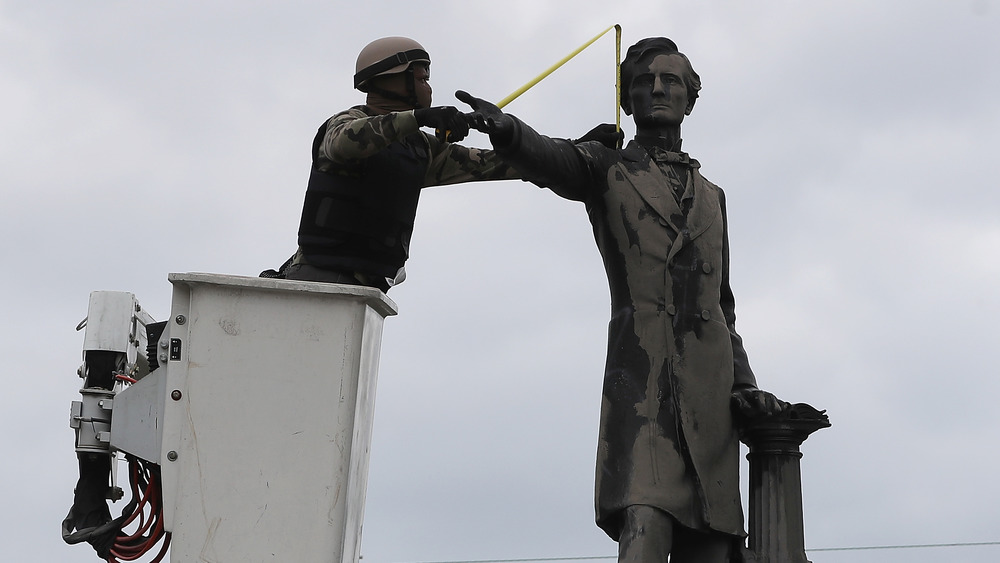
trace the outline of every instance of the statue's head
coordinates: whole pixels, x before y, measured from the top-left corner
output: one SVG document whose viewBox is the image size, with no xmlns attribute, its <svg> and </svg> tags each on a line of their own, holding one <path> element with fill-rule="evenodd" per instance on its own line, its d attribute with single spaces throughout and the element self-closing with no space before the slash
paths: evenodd
<svg viewBox="0 0 1000 563">
<path fill-rule="evenodd" d="M 685 55 L 679 52 L 676 45 L 671 39 L 661 37 L 643 39 L 628 49 L 625 59 L 621 62 L 621 91 L 620 104 L 626 115 L 632 115 L 633 110 L 632 97 L 633 83 L 636 77 L 641 77 L 648 69 L 651 62 L 659 55 L 667 55 L 677 60 L 682 72 L 681 77 L 686 88 L 687 106 L 685 114 L 689 113 L 697 98 L 701 85 L 700 78 Z"/>
</svg>

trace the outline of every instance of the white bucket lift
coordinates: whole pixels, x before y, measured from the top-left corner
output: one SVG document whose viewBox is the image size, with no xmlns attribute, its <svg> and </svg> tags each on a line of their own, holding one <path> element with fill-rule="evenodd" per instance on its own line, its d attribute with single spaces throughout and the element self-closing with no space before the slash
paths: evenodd
<svg viewBox="0 0 1000 563">
<path fill-rule="evenodd" d="M 111 426 L 111 450 L 129 453 L 160 465 L 164 526 L 171 533 L 170 562 L 222 563 L 358 563 L 378 363 L 384 317 L 396 314 L 396 305 L 376 288 L 209 274 L 169 274 L 173 289 L 172 313 L 155 349 L 160 367 L 115 395 Z"/>
</svg>

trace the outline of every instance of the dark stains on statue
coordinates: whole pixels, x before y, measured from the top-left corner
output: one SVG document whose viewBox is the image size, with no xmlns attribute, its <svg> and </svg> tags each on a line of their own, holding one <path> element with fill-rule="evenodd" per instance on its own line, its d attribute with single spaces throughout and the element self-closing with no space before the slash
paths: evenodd
<svg viewBox="0 0 1000 563">
<path fill-rule="evenodd" d="M 636 247 L 641 253 L 640 239 L 637 228 L 633 225 L 631 223 L 628 217 L 628 211 L 624 204 L 619 207 L 620 210 L 622 225 L 627 237 L 628 242 L 630 247 Z M 647 215 L 647 211 L 644 209 L 639 211 L 638 218 L 641 222 Z"/>
<path fill-rule="evenodd" d="M 605 406 L 619 404 L 642 405 L 647 399 L 647 381 L 634 377 L 634 373 L 648 373 L 651 368 L 651 358 L 641 346 L 635 323 L 633 297 L 626 291 L 611 304 L 613 308 L 608 331 L 609 336 L 603 392 Z M 630 474 L 634 473 L 632 450 L 643 428 L 648 422 L 638 409 L 602 408 L 602 428 L 614 428 L 616 433 L 613 437 L 602 434 L 599 446 L 604 452 L 598 456 L 610 461 L 611 465 L 597 468 L 610 478 L 611 474 Z M 610 495 L 621 499 L 629 495 L 629 482 L 608 478 L 612 488 L 617 490 Z M 612 268 L 608 273 L 618 278 L 619 287 L 625 287 L 625 268 Z M 618 253 L 615 258 L 623 261 L 625 257 Z"/>
<path fill-rule="evenodd" d="M 682 261 L 688 263 L 675 266 L 669 269 L 672 281 L 673 302 L 676 308 L 676 313 L 673 318 L 673 332 L 676 346 L 680 354 L 684 353 L 686 338 L 690 332 L 697 338 L 701 337 L 702 329 L 702 323 L 708 320 L 705 316 L 706 311 L 700 310 L 698 298 L 702 293 L 702 285 L 704 278 L 697 266 L 701 261 L 698 250 L 694 245 L 686 245 L 682 251 L 675 257 L 675 261 Z M 681 234 L 687 239 L 690 235 L 688 230 L 684 229 Z"/>
<path fill-rule="evenodd" d="M 656 422 L 661 430 L 661 435 L 670 438 L 675 450 L 687 458 L 686 452 L 682 451 L 683 430 L 681 427 L 678 409 L 678 402 L 679 393 L 677 381 L 670 363 L 665 363 L 658 376 L 657 386 L 659 390 L 659 409 L 657 413 Z"/>
</svg>

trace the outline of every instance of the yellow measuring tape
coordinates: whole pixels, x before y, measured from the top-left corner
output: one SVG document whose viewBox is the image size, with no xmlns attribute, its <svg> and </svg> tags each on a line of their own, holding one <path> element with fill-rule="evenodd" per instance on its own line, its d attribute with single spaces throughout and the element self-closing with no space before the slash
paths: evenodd
<svg viewBox="0 0 1000 563">
<path fill-rule="evenodd" d="M 498 108 L 502 108 L 549 75 L 592 44 L 612 29 L 616 29 L 616 60 L 615 71 L 616 79 L 615 83 L 616 95 L 615 102 L 616 130 L 620 131 L 620 113 L 619 108 L 621 89 L 620 71 L 621 49 L 621 34 L 622 28 L 618 23 L 609 27 L 585 43 L 542 73 L 497 103 Z"/>
</svg>

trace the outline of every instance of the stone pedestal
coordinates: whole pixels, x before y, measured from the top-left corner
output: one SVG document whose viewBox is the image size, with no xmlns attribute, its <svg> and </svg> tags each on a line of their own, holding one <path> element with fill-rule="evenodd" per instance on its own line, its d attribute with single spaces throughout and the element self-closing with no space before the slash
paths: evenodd
<svg viewBox="0 0 1000 563">
<path fill-rule="evenodd" d="M 800 446 L 811 433 L 831 425 L 824 412 L 805 404 L 796 404 L 781 415 L 744 420 L 740 424 L 740 440 L 749 447 L 749 549 L 744 555 L 746 563 L 809 563 L 805 552 L 800 463 L 801 456 Z"/>
</svg>

